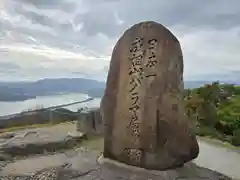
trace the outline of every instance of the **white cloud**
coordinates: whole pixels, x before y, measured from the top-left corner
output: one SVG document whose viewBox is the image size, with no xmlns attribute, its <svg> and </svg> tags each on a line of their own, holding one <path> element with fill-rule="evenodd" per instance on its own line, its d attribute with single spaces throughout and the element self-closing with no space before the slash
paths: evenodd
<svg viewBox="0 0 240 180">
<path fill-rule="evenodd" d="M 185 62 L 186 67 L 185 68 L 185 74 L 188 79 L 193 75 L 198 75 L 200 76 L 206 74 L 220 74 L 233 71 L 236 71 L 240 69 L 240 62 L 239 60 L 240 56 L 240 52 L 237 47 L 240 47 L 240 39 L 239 35 L 240 29 L 238 28 L 234 28 L 227 31 L 207 30 L 194 31 L 196 32 L 183 36 L 180 40 L 181 44 L 182 44 Z"/>
<path fill-rule="evenodd" d="M 2 0 L 0 3 L 0 63 L 11 63 L 20 67 L 17 69 L 2 72 L 3 76 L 12 79 L 19 77 L 26 78 L 32 77 L 36 78 L 68 76 L 85 76 L 95 78 L 102 78 L 106 77 L 106 68 L 108 66 L 113 47 L 117 40 L 126 29 L 135 23 L 144 20 L 153 20 L 162 23 L 170 29 L 179 39 L 183 50 L 185 71 L 184 74 L 186 80 L 193 79 L 204 79 L 206 75 L 216 78 L 222 78 L 228 76 L 229 79 L 236 79 L 236 73 L 240 72 L 240 53 L 239 49 L 240 45 L 240 13 L 239 9 L 240 3 L 238 0 L 233 0 L 229 2 L 221 0 L 211 2 L 204 0 L 200 2 L 187 0 L 177 1 L 165 1 L 152 0 L 148 2 L 141 0 L 134 0 L 130 1 L 122 0 L 44 0 L 40 1 L 20 0 Z M 203 6 L 204 2 L 209 5 Z"/>
</svg>

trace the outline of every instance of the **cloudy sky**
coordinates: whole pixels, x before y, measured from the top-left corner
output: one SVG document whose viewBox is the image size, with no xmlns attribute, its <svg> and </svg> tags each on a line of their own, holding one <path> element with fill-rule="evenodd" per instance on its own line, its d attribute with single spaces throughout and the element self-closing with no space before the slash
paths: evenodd
<svg viewBox="0 0 240 180">
<path fill-rule="evenodd" d="M 107 74 L 110 57 L 113 47 L 118 39 L 127 28 L 140 21 L 151 20 L 161 23 L 171 30 L 177 37 L 180 41 L 183 51 L 185 65 L 184 74 L 185 80 L 207 80 L 211 79 L 216 80 L 234 80 L 240 82 L 240 0 L 228 0 L 170 0 L 96 0 L 0 0 L 0 81 L 36 80 L 41 78 L 74 77 L 86 77 L 100 80 L 104 80 Z"/>
</svg>

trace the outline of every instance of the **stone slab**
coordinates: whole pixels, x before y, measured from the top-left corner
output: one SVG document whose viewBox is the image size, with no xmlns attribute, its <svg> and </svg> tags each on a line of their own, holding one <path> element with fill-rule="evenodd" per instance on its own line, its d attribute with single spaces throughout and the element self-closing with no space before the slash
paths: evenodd
<svg viewBox="0 0 240 180">
<path fill-rule="evenodd" d="M 47 152 L 54 152 L 61 149 L 67 148 L 71 148 L 73 147 L 85 137 L 86 139 L 85 134 L 76 131 L 76 125 L 71 123 L 60 124 L 55 126 L 42 128 L 31 129 L 23 130 L 15 132 L 15 136 L 9 139 L 2 139 L 0 146 L 0 151 L 2 155 L 1 157 L 4 158 L 9 155 L 12 157 L 19 156 L 27 156 L 33 154 L 39 154 Z"/>
<path fill-rule="evenodd" d="M 111 159 L 131 165 L 158 170 L 164 170 L 178 167 L 191 160 L 196 158 L 199 152 L 198 144 L 196 139 L 196 135 L 191 125 L 191 122 L 185 115 L 183 96 L 183 60 L 182 51 L 178 39 L 165 27 L 158 23 L 150 21 L 138 23 L 126 30 L 115 45 L 111 58 L 106 87 L 101 103 L 101 112 L 105 125 L 105 133 L 104 156 Z"/>
</svg>

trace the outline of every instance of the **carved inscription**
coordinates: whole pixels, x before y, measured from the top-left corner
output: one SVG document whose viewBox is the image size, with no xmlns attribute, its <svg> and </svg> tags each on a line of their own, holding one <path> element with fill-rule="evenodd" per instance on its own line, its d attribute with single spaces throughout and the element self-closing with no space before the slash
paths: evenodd
<svg viewBox="0 0 240 180">
<path fill-rule="evenodd" d="M 136 142 L 140 135 L 139 118 L 140 102 L 139 93 L 139 89 L 142 82 L 144 73 L 143 71 L 142 64 L 142 60 L 144 56 L 143 45 L 143 38 L 139 37 L 137 37 L 132 43 L 132 45 L 130 49 L 130 55 L 129 59 L 131 63 L 130 70 L 129 68 L 130 83 L 129 81 L 130 87 L 129 91 L 131 98 L 131 107 L 130 105 L 129 110 L 131 113 L 131 119 L 128 126 L 132 131 L 132 136 L 136 138 Z"/>
<path fill-rule="evenodd" d="M 129 61 L 131 62 L 131 65 L 128 73 L 130 77 L 129 86 L 130 86 L 129 91 L 130 96 L 131 100 L 131 104 L 129 108 L 129 110 L 131 114 L 131 118 L 127 127 L 130 131 L 134 139 L 133 138 L 133 143 L 137 145 L 139 141 L 140 133 L 140 121 L 139 117 L 140 109 L 140 88 L 144 78 L 147 78 L 156 76 L 155 67 L 158 62 L 156 53 L 157 49 L 157 45 L 158 43 L 157 39 L 151 39 L 146 41 L 147 47 L 145 51 L 143 47 L 144 45 L 144 39 L 141 37 L 136 37 L 131 44 Z M 142 154 L 142 150 L 138 149 L 132 149 L 126 148 L 125 151 L 130 161 L 139 162 L 141 161 Z M 144 69 L 147 69 L 149 73 L 145 75 Z M 144 64 L 143 59 L 147 59 L 145 63 Z"/>
<path fill-rule="evenodd" d="M 129 156 L 130 161 L 136 163 L 140 163 L 143 156 L 143 151 L 140 149 L 135 149 L 125 148 L 125 150 L 124 150 L 127 156 L 128 158 Z"/>
<path fill-rule="evenodd" d="M 139 127 L 138 116 L 138 112 L 140 108 L 139 88 L 142 83 L 143 79 L 149 77 L 156 76 L 156 72 L 154 72 L 154 69 L 157 63 L 158 63 L 156 54 L 158 41 L 154 38 L 147 41 L 147 50 L 146 52 L 143 48 L 144 40 L 142 37 L 136 37 L 134 41 L 133 40 L 132 45 L 130 49 L 130 55 L 129 59 L 131 62 L 131 66 L 129 70 L 130 82 L 130 87 L 129 92 L 131 95 L 132 104 L 130 108 L 129 109 L 132 115 L 131 118 L 128 128 L 131 128 L 133 132 L 132 135 L 135 137 L 139 137 L 139 130 L 135 129 L 135 128 Z M 143 69 L 143 67 L 151 70 L 153 71 L 145 75 Z M 145 64 L 143 64 L 143 59 L 146 55 L 147 56 L 147 60 Z"/>
<path fill-rule="evenodd" d="M 152 77 L 156 76 L 156 72 L 155 71 L 154 73 L 154 69 L 158 62 L 156 53 L 157 49 L 158 42 L 157 39 L 153 39 L 155 38 L 148 40 L 147 58 L 147 62 L 145 63 L 145 67 L 149 70 L 153 70 L 153 72 L 150 73 L 145 75 L 145 77 L 149 78 L 147 77 Z"/>
</svg>

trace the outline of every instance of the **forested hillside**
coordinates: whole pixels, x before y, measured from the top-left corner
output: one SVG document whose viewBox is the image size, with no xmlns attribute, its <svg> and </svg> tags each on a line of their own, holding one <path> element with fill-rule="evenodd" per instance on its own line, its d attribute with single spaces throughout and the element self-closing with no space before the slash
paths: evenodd
<svg viewBox="0 0 240 180">
<path fill-rule="evenodd" d="M 215 83 L 205 85 L 199 88 L 191 89 L 186 89 L 184 93 L 185 103 L 186 109 L 186 113 L 192 120 L 196 122 L 197 128 L 197 134 L 201 136 L 208 136 L 232 143 L 234 145 L 240 146 L 240 86 L 236 86 L 229 84 L 220 84 L 217 82 L 213 82 Z"/>
</svg>

